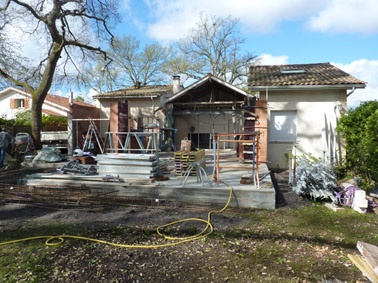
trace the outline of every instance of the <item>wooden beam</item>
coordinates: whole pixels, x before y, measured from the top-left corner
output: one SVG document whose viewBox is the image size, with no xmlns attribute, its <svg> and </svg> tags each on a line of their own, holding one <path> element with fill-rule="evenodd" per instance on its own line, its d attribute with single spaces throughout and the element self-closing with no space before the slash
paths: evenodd
<svg viewBox="0 0 378 283">
<path fill-rule="evenodd" d="M 369 263 L 362 258 L 362 257 L 358 255 L 354 255 L 348 254 L 349 259 L 355 264 L 368 279 L 372 282 L 378 282 L 378 277 Z"/>
<path fill-rule="evenodd" d="M 378 274 L 378 247 L 374 245 L 359 241 L 357 243 L 357 248 L 360 252 L 362 255 L 370 265 L 376 274 L 377 276 Z"/>
</svg>

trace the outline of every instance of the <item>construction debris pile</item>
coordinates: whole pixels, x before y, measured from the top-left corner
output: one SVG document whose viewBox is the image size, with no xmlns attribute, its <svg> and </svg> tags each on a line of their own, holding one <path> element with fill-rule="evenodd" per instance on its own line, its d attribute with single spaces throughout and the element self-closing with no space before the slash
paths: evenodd
<svg viewBox="0 0 378 283">
<path fill-rule="evenodd" d="M 97 173 L 97 169 L 94 165 L 90 166 L 81 165 L 80 161 L 78 160 L 71 160 L 60 168 L 60 172 L 63 174 L 70 173 L 80 174 L 87 175 L 96 175 Z"/>
<path fill-rule="evenodd" d="M 315 200 L 331 199 L 335 203 L 337 202 L 337 198 L 335 192 L 338 186 L 336 178 L 331 167 L 327 163 L 323 162 L 315 162 L 308 158 L 303 156 L 297 158 L 296 177 L 296 185 L 293 190 L 299 195 L 305 195 L 310 197 Z"/>
<path fill-rule="evenodd" d="M 315 200 L 327 200 L 329 199 L 336 205 L 352 208 L 358 212 L 362 213 L 366 213 L 368 209 L 378 207 L 378 204 L 374 197 L 367 196 L 365 191 L 354 184 L 345 182 L 345 183 L 338 184 L 337 179 L 331 167 L 328 163 L 321 161 L 316 161 L 308 157 L 302 157 L 297 158 L 296 177 L 296 184 L 293 188 L 296 194 L 307 196 Z"/>
</svg>

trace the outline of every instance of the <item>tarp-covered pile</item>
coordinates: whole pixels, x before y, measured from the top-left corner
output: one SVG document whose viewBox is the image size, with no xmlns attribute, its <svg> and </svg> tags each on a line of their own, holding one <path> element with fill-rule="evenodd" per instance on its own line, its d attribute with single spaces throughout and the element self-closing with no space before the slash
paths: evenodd
<svg viewBox="0 0 378 283">
<path fill-rule="evenodd" d="M 61 154 L 60 150 L 55 147 L 43 147 L 42 149 L 34 159 L 33 158 L 33 163 L 40 162 L 59 162 L 67 160 L 65 156 Z"/>
<path fill-rule="evenodd" d="M 315 200 L 331 199 L 333 202 L 337 203 L 337 198 L 335 192 L 338 186 L 336 178 L 331 167 L 326 163 L 322 161 L 316 161 L 309 157 L 301 156 L 303 157 L 297 157 L 296 176 L 296 186 L 292 189 L 299 195 L 305 195 L 310 197 Z"/>
</svg>

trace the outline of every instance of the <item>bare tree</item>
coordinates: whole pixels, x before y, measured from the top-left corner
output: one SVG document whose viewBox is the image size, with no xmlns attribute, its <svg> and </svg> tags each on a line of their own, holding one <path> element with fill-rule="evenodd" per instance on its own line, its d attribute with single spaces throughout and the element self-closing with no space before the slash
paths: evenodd
<svg viewBox="0 0 378 283">
<path fill-rule="evenodd" d="M 223 18 L 202 14 L 200 14 L 200 20 L 197 24 L 196 28 L 192 29 L 189 35 L 180 40 L 178 44 L 178 48 L 181 53 L 170 65 L 171 71 L 175 73 L 180 73 L 192 78 L 199 79 L 209 73 L 226 81 L 232 84 L 241 85 L 245 83 L 250 65 L 256 62 L 257 57 L 248 52 L 244 54 L 241 53 L 241 46 L 245 41 L 238 31 L 238 26 L 239 20 L 230 16 Z"/>
<path fill-rule="evenodd" d="M 3 0 L 0 9 L 0 26 L 3 31 L 17 29 L 26 37 L 33 38 L 40 48 L 40 54 L 33 54 L 29 64 L 24 64 L 22 69 L 16 70 L 0 61 L 0 76 L 11 82 L 15 85 L 24 88 L 32 94 L 32 134 L 38 147 L 40 147 L 40 136 L 42 116 L 42 105 L 53 82 L 58 76 L 66 77 L 75 72 L 79 75 L 82 68 L 80 60 L 90 60 L 93 55 L 100 54 L 106 58 L 106 52 L 99 46 L 106 41 L 113 38 L 110 28 L 111 20 L 117 18 L 117 2 L 112 0 L 103 1 L 99 0 Z"/>
<path fill-rule="evenodd" d="M 27 70 L 24 65 L 28 62 L 27 58 L 21 56 L 20 51 L 19 53 L 20 46 L 15 43 L 10 43 L 6 34 L 2 32 L 1 27 L 0 28 L 0 64 L 1 68 L 6 69 L 12 69 L 16 73 L 23 73 Z M 4 78 L 5 77 L 0 76 L 0 87 L 8 87 L 12 85 L 12 83 Z M 23 62 L 24 64 L 20 63 Z"/>
<path fill-rule="evenodd" d="M 122 87 L 133 85 L 135 86 L 142 85 L 159 84 L 166 81 L 167 77 L 163 71 L 169 62 L 172 55 L 171 48 L 162 46 L 156 43 L 148 44 L 142 46 L 139 40 L 132 36 L 125 36 L 121 38 L 115 38 L 108 54 L 112 59 L 112 69 L 111 67 L 112 74 L 108 77 L 112 78 L 115 84 Z"/>
</svg>

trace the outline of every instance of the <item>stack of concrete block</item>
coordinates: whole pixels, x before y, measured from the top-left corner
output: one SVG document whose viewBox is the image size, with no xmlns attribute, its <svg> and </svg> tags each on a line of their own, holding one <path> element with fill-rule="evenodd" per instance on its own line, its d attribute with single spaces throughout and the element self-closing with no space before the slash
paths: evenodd
<svg viewBox="0 0 378 283">
<path fill-rule="evenodd" d="M 357 187 L 352 184 L 348 183 L 343 183 L 342 186 L 343 187 L 347 190 L 349 189 L 352 191 L 353 191 L 352 201 L 350 205 L 356 211 L 362 213 L 366 213 L 368 206 L 368 200 L 366 197 L 366 192 L 363 190 Z"/>
<path fill-rule="evenodd" d="M 360 189 L 354 192 L 354 197 L 352 205 L 352 208 L 358 212 L 363 213 L 365 213 L 368 207 L 368 201 L 366 198 L 366 193 L 364 190 Z"/>
</svg>

